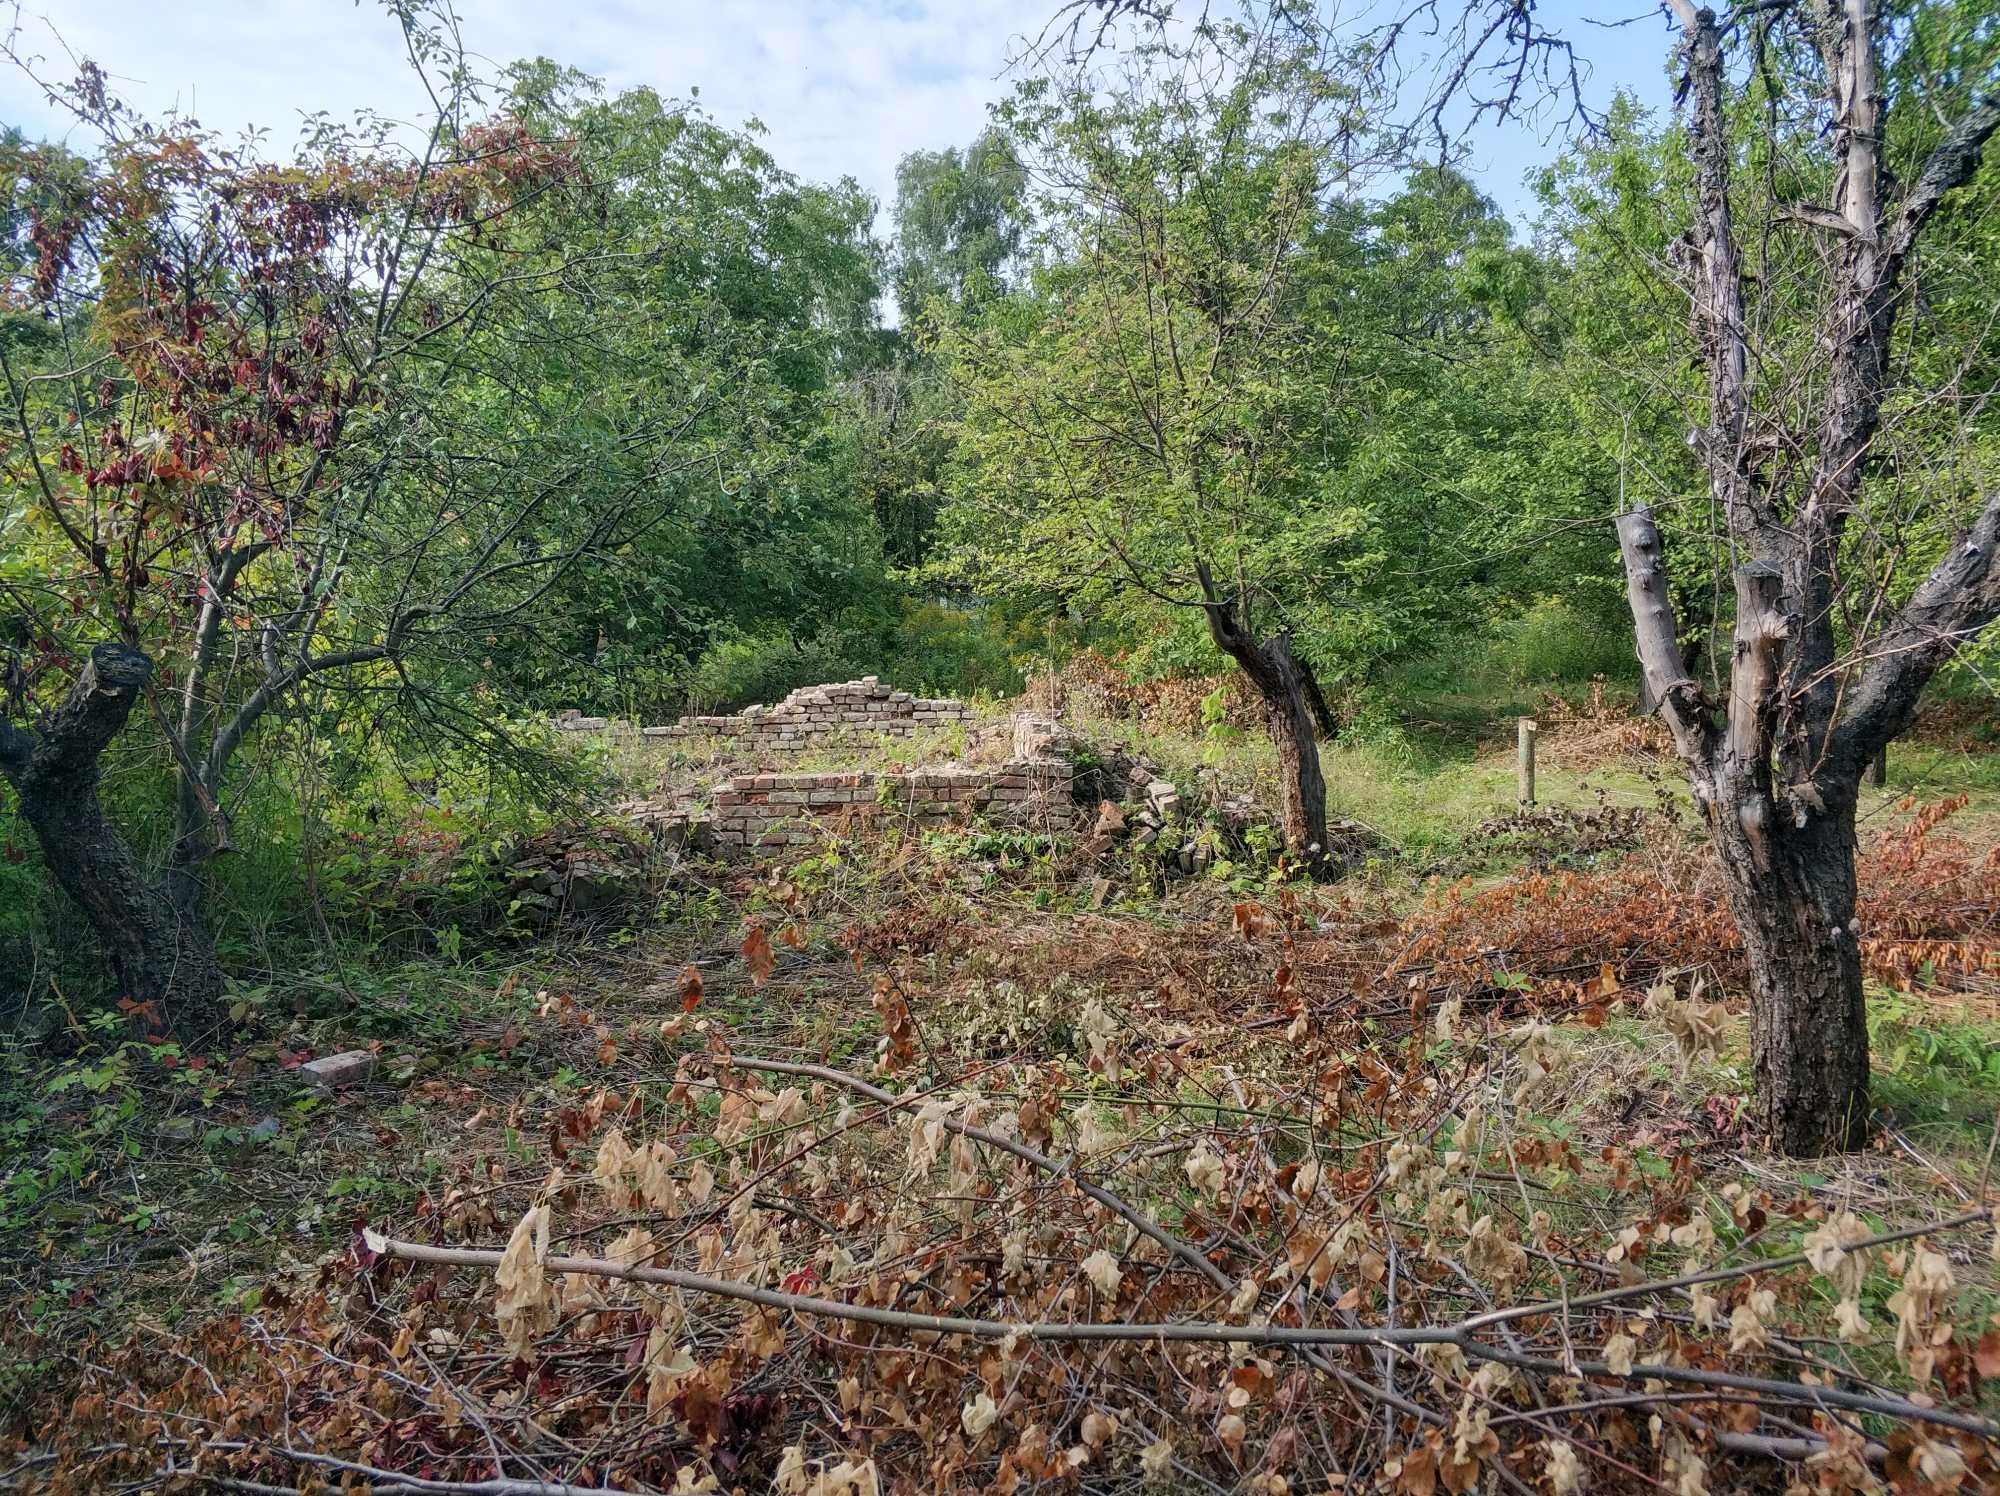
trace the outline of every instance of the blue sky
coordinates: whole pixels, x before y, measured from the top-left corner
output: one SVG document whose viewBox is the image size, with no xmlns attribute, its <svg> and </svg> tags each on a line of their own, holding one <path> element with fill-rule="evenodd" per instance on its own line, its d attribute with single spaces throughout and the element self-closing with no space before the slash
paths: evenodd
<svg viewBox="0 0 2000 1496">
<path fill-rule="evenodd" d="M 984 124 L 986 105 L 1009 90 L 1008 61 L 1050 18 L 1057 0 L 459 0 L 468 46 L 496 64 L 539 53 L 603 77 L 613 89 L 643 84 L 675 96 L 699 87 L 701 99 L 725 124 L 759 118 L 778 162 L 801 175 L 823 181 L 851 173 L 885 205 L 892 196 L 896 161 L 909 150 L 964 142 Z M 226 132 L 263 124 L 282 143 L 304 113 L 322 109 L 343 117 L 364 106 L 400 117 L 417 114 L 420 96 L 403 58 L 399 31 L 372 0 L 61 0 L 23 0 L 17 45 L 57 78 L 71 72 L 63 47 L 104 67 L 121 94 L 149 114 L 177 106 Z M 1592 63 L 1589 93 L 1601 104 L 1620 86 L 1662 103 L 1666 29 L 1643 0 L 1607 6 L 1576 0 L 1543 0 L 1538 13 L 1569 30 Z M 1471 163 L 1491 194 L 1516 213 L 1527 205 L 1522 176 L 1552 156 L 1556 143 L 1532 128 L 1512 126 L 1477 137 Z M 62 119 L 19 72 L 0 66 L 0 120 L 39 136 L 62 131 Z M 1615 30 L 1580 23 L 1584 16 L 1617 21 L 1636 15 L 1648 20 Z"/>
</svg>

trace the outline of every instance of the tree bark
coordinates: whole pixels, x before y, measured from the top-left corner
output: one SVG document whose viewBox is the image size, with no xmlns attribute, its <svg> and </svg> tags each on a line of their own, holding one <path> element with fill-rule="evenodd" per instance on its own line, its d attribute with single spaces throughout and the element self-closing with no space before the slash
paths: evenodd
<svg viewBox="0 0 2000 1496">
<path fill-rule="evenodd" d="M 1294 654 L 1289 634 L 1282 633 L 1260 643 L 1245 625 L 1240 604 L 1217 597 L 1205 566 L 1198 569 L 1207 600 L 1204 609 L 1213 639 L 1255 685 L 1265 709 L 1267 729 L 1278 754 L 1281 829 L 1288 852 L 1316 872 L 1329 861 L 1325 784 L 1317 747 L 1317 723 L 1330 714 L 1310 668 Z"/>
<path fill-rule="evenodd" d="M 1747 784 L 1725 783 L 1723 812 L 1715 818 L 1715 838 L 1730 907 L 1744 943 L 1750 975 L 1751 1054 L 1758 1116 L 1775 1147 L 1801 1157 L 1865 1147 L 1870 1121 L 1868 1038 L 1856 914 L 1855 786 L 1825 788 L 1826 808 L 1798 820 L 1769 814 L 1770 802 Z"/>
<path fill-rule="evenodd" d="M 1667 0 L 1682 28 L 1696 212 L 1678 259 L 1685 273 L 1693 344 L 1708 377 L 1708 425 L 1691 433 L 1736 554 L 1755 558 L 1739 570 L 1728 702 L 1705 694 L 1680 656 L 1658 532 L 1644 509 L 1619 517 L 1619 532 L 1647 695 L 1669 726 L 1719 857 L 1751 972 L 1752 1056 L 1762 1117 L 1776 1145 L 1794 1155 L 1861 1146 L 1868 1132 L 1867 1034 L 1855 912 L 1855 809 L 1863 769 L 1908 720 L 1929 675 L 2000 611 L 2000 506 L 1990 499 L 1978 521 L 1887 628 L 1844 662 L 1834 627 L 1845 588 L 1839 557 L 1847 520 L 1860 504 L 1882 410 L 1892 387 L 1890 349 L 1900 310 L 1904 268 L 1922 227 L 1946 195 L 1970 178 L 2000 121 L 2000 102 L 1985 97 L 1954 122 L 1893 216 L 1881 154 L 1887 104 L 1878 49 L 1888 21 L 1869 0 L 1827 0 L 1807 17 L 1824 65 L 1836 175 L 1832 206 L 1792 215 L 1834 239 L 1815 390 L 1800 430 L 1785 427 L 1778 402 L 1755 401 L 1745 283 L 1731 212 L 1732 160 L 1723 22 L 1698 0 Z M 1813 454 L 1801 495 L 1792 500 L 1773 455 L 1793 449 Z M 1772 369 L 1778 384 L 1799 383 L 1802 370 Z"/>
<path fill-rule="evenodd" d="M 127 842 L 105 814 L 99 793 L 101 755 L 124 726 L 153 669 L 145 653 L 122 644 L 99 644 L 64 702 L 34 732 L 0 723 L 0 767 L 19 798 L 22 817 L 33 830 L 50 874 L 85 914 L 103 947 L 125 997 L 155 1006 L 162 1022 L 184 1037 L 200 1032 L 219 1019 L 224 980 L 206 931 L 146 874 Z"/>
<path fill-rule="evenodd" d="M 1257 686 L 1266 708 L 1268 730 L 1278 753 L 1281 823 L 1288 850 L 1316 871 L 1328 862 L 1326 787 L 1317 747 L 1316 726 L 1299 662 L 1293 654 L 1289 636 L 1281 635 L 1255 648 L 1253 662 L 1239 657 L 1238 664 Z"/>
</svg>

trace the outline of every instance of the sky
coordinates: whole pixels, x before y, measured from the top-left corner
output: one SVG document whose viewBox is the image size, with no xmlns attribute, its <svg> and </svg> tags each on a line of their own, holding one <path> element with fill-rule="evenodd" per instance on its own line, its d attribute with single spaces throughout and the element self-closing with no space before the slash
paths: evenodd
<svg viewBox="0 0 2000 1496">
<path fill-rule="evenodd" d="M 518 0 L 458 0 L 466 44 L 492 65 L 541 54 L 601 77 L 613 90 L 645 84 L 672 98 L 692 92 L 725 125 L 758 118 L 779 164 L 805 178 L 830 182 L 852 174 L 883 206 L 876 230 L 886 236 L 897 161 L 907 152 L 966 142 L 984 126 L 987 105 L 1011 90 L 1009 63 L 1041 31 L 1061 0 Z M 404 58 L 400 31 L 374 0 L 19 0 L 17 48 L 53 79 L 74 73 L 68 53 L 96 61 L 121 96 L 152 116 L 174 107 L 228 133 L 264 125 L 274 145 L 287 143 L 302 115 L 319 109 L 344 118 L 363 106 L 403 119 L 420 113 L 421 94 Z M 1666 35 L 1650 0 L 1542 0 L 1537 15 L 1564 25 L 1592 64 L 1588 92 L 1600 106 L 1621 86 L 1661 104 Z M 1489 194 L 1516 217 L 1527 210 L 1524 174 L 1549 159 L 1560 143 L 1532 129 L 1511 127 L 1475 137 L 1470 164 Z M 19 71 L 0 62 L 0 121 L 39 137 L 64 134 L 64 118 Z M 1613 29 L 1586 23 L 1635 17 L 1645 22 Z"/>
</svg>

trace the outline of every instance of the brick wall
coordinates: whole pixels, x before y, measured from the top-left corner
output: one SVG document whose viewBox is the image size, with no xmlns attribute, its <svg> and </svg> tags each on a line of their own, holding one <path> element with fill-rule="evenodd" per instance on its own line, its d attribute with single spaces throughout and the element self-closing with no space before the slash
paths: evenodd
<svg viewBox="0 0 2000 1496">
<path fill-rule="evenodd" d="M 870 675 L 859 680 L 801 688 L 771 707 L 751 707 L 739 715 L 682 717 L 674 725 L 643 728 L 645 737 L 672 739 L 732 738 L 748 748 L 795 749 L 833 733 L 859 730 L 904 737 L 920 728 L 974 719 L 971 709 L 957 700 L 920 698 L 884 685 Z"/>
<path fill-rule="evenodd" d="M 713 806 L 705 817 L 691 808 L 684 811 L 688 832 L 709 837 L 721 849 L 814 841 L 808 822 L 838 818 L 880 824 L 896 820 L 932 824 L 981 816 L 1025 824 L 1070 814 L 1071 765 L 1058 761 L 1011 761 L 992 768 L 952 766 L 893 772 L 857 771 L 804 774 L 744 773 L 722 780 L 715 786 Z"/>
</svg>

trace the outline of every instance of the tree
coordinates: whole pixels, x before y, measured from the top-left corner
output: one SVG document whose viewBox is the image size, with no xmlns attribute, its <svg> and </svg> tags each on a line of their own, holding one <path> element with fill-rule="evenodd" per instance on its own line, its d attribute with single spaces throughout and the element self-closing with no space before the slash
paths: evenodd
<svg viewBox="0 0 2000 1496">
<path fill-rule="evenodd" d="M 1020 249 L 1026 225 L 1024 210 L 1026 175 L 1006 132 L 989 126 L 962 151 L 955 148 L 909 153 L 898 163 L 894 247 L 896 299 L 906 328 L 923 325 L 929 304 L 938 297 L 959 306 L 973 305 L 1004 290 L 1007 271 Z"/>
<path fill-rule="evenodd" d="M 840 403 L 852 383 L 871 378 L 880 352 L 873 310 L 880 288 L 880 248 L 868 235 L 873 203 L 850 179 L 832 187 L 802 181 L 782 169 L 752 134 L 726 129 L 688 104 L 670 103 L 646 88 L 605 96 L 594 80 L 543 60 L 511 68 L 506 111 L 539 136 L 573 141 L 611 190 L 600 214 L 549 222 L 545 231 L 570 260 L 627 266 L 618 277 L 639 316 L 592 316 L 591 336 L 618 349 L 628 401 L 668 409 L 685 398 L 685 381 L 697 367 L 727 385 L 733 397 L 712 406 L 692 435 L 729 455 L 726 483 L 712 470 L 684 470 L 670 499 L 676 522 L 654 527 L 629 546 L 569 571 L 557 586 L 564 648 L 552 652 L 534 638 L 517 636 L 492 655 L 510 693 L 548 705 L 617 701 L 624 710 L 678 710 L 695 660 L 717 640 L 778 630 L 801 640 L 881 595 L 886 577 L 882 537 L 851 477 Z M 578 372 L 566 363 L 550 365 L 541 377 L 560 385 Z"/>
<path fill-rule="evenodd" d="M 8 588 L 26 633 L 8 715 L 42 709 L 39 722 L 0 730 L 0 764 L 54 876 L 90 917 L 127 995 L 187 1034 L 215 1020 L 222 983 L 201 915 L 210 862 L 229 847 L 238 749 L 308 682 L 350 714 L 413 707 L 471 730 L 485 727 L 475 706 L 425 685 L 426 671 L 476 682 L 482 656 L 509 634 L 548 632 L 559 582 L 587 558 L 617 554 L 672 518 L 689 473 L 716 474 L 736 423 L 716 417 L 743 392 L 690 341 L 611 339 L 605 329 L 700 319 L 700 305 L 662 297 L 647 271 L 672 245 L 573 246 L 565 233 L 608 212 L 609 180 L 579 140 L 539 134 L 508 113 L 483 113 L 448 26 L 402 11 L 412 54 L 440 107 L 414 160 L 382 131 L 314 128 L 293 161 L 274 165 L 183 127 L 147 125 L 120 108 L 90 67 L 68 98 L 104 137 L 93 161 L 29 147 L 13 163 L 34 253 L 12 290 L 47 320 L 38 350 L 10 337 L 0 352 L 8 399 L 7 477 L 32 503 L 25 525 L 46 559 L 42 586 Z M 176 825 L 164 879 L 151 879 L 96 799 L 99 758 L 142 700 L 178 785 Z"/>
<path fill-rule="evenodd" d="M 1687 316 L 1679 346 L 1701 378 L 1689 441 L 1709 494 L 1657 516 L 1643 503 L 1618 515 L 1619 540 L 1647 694 L 1670 729 L 1717 852 L 1752 974 L 1752 1054 L 1762 1117 L 1777 1145 L 1798 1155 L 1860 1145 L 1869 1130 L 1867 1034 L 1855 903 L 1855 805 L 1864 768 L 1912 720 L 1925 684 L 2000 612 L 2000 497 L 1991 482 L 1984 379 L 1996 353 L 1991 316 L 1963 313 L 1966 286 L 1979 286 L 1991 311 L 1990 224 L 1999 187 L 1987 147 L 2000 121 L 2000 43 L 1983 8 L 1944 0 L 1887 7 L 1860 0 L 1779 0 L 1718 15 L 1687 0 L 1666 0 L 1680 37 L 1676 59 L 1686 117 L 1673 184 L 1685 182 L 1684 233 L 1668 245 L 1664 265 Z M 1588 122 L 1574 50 L 1516 0 L 1476 0 L 1459 8 L 1417 125 L 1443 135 L 1450 110 L 1510 118 L 1555 96 Z M 1726 690 L 1693 679 L 1667 576 L 1668 530 L 1704 545 L 1715 572 L 1714 628 L 1731 632 Z M 1438 18 L 1434 5 L 1414 4 L 1374 37 L 1379 67 Z M 1662 397 L 1677 393 L 1672 365 L 1640 371 Z M 1954 316 L 1915 318 L 1935 290 Z"/>
<path fill-rule="evenodd" d="M 1801 1155 L 1862 1144 L 1869 1128 L 1867 1035 L 1855 908 L 1855 811 L 1861 775 L 1880 749 L 1910 723 L 1928 678 L 2000 612 L 2000 492 L 1989 492 L 1942 558 L 1895 604 L 1893 554 L 1870 575 L 1859 548 L 1884 472 L 1878 434 L 1890 404 L 1951 394 L 1910 388 L 1893 355 L 1907 334 L 1917 248 L 1932 235 L 1952 194 L 1973 180 L 2000 116 L 1993 80 L 1994 41 L 1973 28 L 1950 58 L 1923 55 L 1946 20 L 1934 6 L 1897 18 L 1863 1 L 1772 6 L 1727 25 L 1689 0 L 1671 0 L 1683 34 L 1695 205 L 1679 267 L 1708 389 L 1708 410 L 1692 438 L 1736 554 L 1734 642 L 1726 703 L 1687 678 L 1663 578 L 1661 533 L 1647 507 L 1630 510 L 1618 523 L 1641 659 L 1718 850 L 1752 967 L 1752 1057 L 1764 1119 L 1779 1146 Z M 1783 195 L 1749 209 L 1799 244 L 1799 261 L 1765 258 L 1755 279 L 1746 267 L 1737 173 L 1747 153 Z M 1732 109 L 1729 58 L 1735 45 L 1773 60 L 1754 76 L 1768 106 L 1757 125 Z M 1806 295 L 1816 288 L 1807 317 L 1766 314 L 1780 298 Z"/>
<path fill-rule="evenodd" d="M 1324 327 L 1344 315 L 1365 210 L 1347 195 L 1357 163 L 1354 98 L 1332 76 L 1322 44 L 1274 25 L 1203 27 L 1184 48 L 1160 37 L 1134 52 L 1123 74 L 1104 85 L 1084 74 L 1028 82 L 1002 116 L 1049 189 L 1036 203 L 1043 229 L 1031 288 L 946 326 L 940 353 L 967 399 L 954 524 L 961 561 L 990 580 L 1083 607 L 1132 604 L 1191 609 L 1259 693 L 1279 757 L 1282 831 L 1295 859 L 1316 864 L 1326 853 L 1325 793 L 1316 738 L 1334 723 L 1312 666 L 1295 645 L 1296 569 L 1331 576 L 1367 546 L 1373 515 L 1347 502 L 1331 451 L 1349 449 L 1356 404 Z"/>
</svg>

